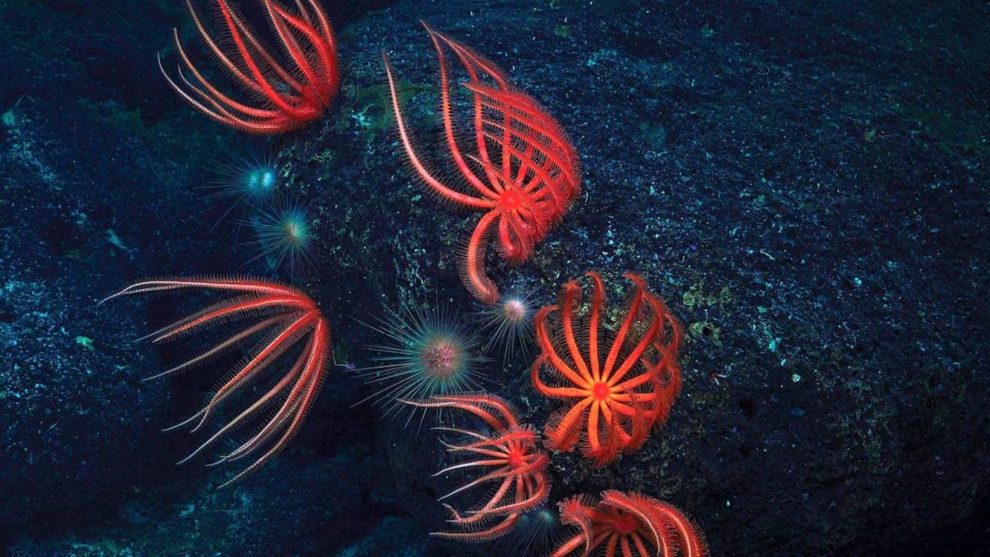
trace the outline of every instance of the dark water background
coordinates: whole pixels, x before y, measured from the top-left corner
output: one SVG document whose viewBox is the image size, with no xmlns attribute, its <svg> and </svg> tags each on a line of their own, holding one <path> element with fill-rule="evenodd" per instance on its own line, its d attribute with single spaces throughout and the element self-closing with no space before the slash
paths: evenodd
<svg viewBox="0 0 990 557">
<path fill-rule="evenodd" d="M 183 104 L 158 73 L 156 52 L 174 59 L 170 28 L 194 38 L 183 4 L 164 0 L 0 0 L 0 546 L 13 555 L 511 555 L 523 553 L 513 541 L 494 546 L 442 543 L 427 537 L 445 518 L 433 499 L 446 487 L 428 475 L 442 462 L 435 436 L 381 418 L 376 407 L 351 406 L 369 393 L 343 369 L 334 368 L 304 430 L 283 455 L 254 476 L 230 489 L 216 490 L 228 471 L 172 464 L 196 445 L 194 436 L 158 432 L 195 407 L 218 377 L 205 372 L 147 384 L 139 379 L 182 361 L 190 345 L 155 348 L 132 340 L 195 307 L 169 297 L 96 306 L 96 301 L 129 282 L 148 276 L 240 273 L 291 280 L 315 297 L 332 323 L 339 358 L 363 366 L 377 335 L 355 322 L 403 304 L 447 303 L 467 317 L 478 308 L 456 278 L 458 249 L 478 217 L 449 211 L 423 194 L 404 165 L 388 115 L 380 51 L 387 50 L 412 93 L 406 100 L 421 145 L 438 136 L 435 54 L 417 21 L 422 18 L 500 64 L 565 126 L 582 158 L 584 193 L 558 228 L 516 269 L 489 258 L 489 270 L 499 283 L 533 292 L 538 304 L 551 304 L 560 283 L 589 269 L 602 270 L 617 298 L 624 270 L 640 271 L 687 327 L 683 391 L 668 423 L 639 453 L 596 471 L 571 454 L 553 457 L 551 501 L 610 488 L 646 492 L 686 509 L 706 533 L 713 555 L 987 555 L 990 536 L 990 435 L 987 304 L 990 135 L 990 6 L 986 2 L 560 1 L 324 1 L 340 42 L 343 90 L 324 118 L 303 130 L 270 140 L 251 139 L 215 125 Z M 311 261 L 295 274 L 258 256 L 245 215 L 203 192 L 225 160 L 258 153 L 272 156 L 284 195 L 307 207 L 313 238 Z M 540 424 L 554 407 L 531 390 L 526 356 L 490 363 L 488 388 L 515 402 L 527 419 Z"/>
</svg>

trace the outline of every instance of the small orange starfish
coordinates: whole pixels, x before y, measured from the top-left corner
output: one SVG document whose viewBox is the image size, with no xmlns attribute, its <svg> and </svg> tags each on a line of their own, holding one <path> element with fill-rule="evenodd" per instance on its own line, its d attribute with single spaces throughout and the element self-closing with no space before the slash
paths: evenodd
<svg viewBox="0 0 990 557">
<path fill-rule="evenodd" d="M 677 357 L 682 337 L 682 328 L 660 299 L 646 289 L 645 280 L 633 273 L 627 273 L 635 288 L 622 324 L 612 338 L 607 354 L 603 351 L 601 318 L 605 307 L 604 285 L 599 273 L 588 272 L 594 287 L 589 311 L 580 324 L 574 310 L 580 306 L 582 291 L 576 280 L 568 281 L 562 288 L 559 304 L 542 308 L 534 318 L 536 334 L 542 353 L 531 368 L 531 380 L 536 389 L 547 397 L 574 401 L 569 410 L 557 412 L 546 425 L 547 445 L 557 450 L 571 451 L 583 437 L 583 453 L 601 466 L 616 459 L 620 453 L 639 449 L 654 426 L 665 421 L 682 384 Z M 575 331 L 587 331 L 583 353 Z M 551 332 L 549 321 L 553 314 L 560 314 L 555 323 L 559 330 Z M 549 373 L 550 385 L 542 377 L 545 369 Z"/>
<path fill-rule="evenodd" d="M 604 557 L 615 557 L 621 553 L 622 557 L 704 557 L 709 554 L 701 531 L 677 508 L 667 503 L 635 493 L 625 493 L 610 490 L 603 493 L 601 502 L 593 507 L 586 496 L 579 496 L 562 502 L 559 506 L 562 523 L 578 527 L 580 531 L 560 545 L 551 557 L 565 557 L 575 555 L 587 556 L 597 549 L 603 549 Z"/>
<path fill-rule="evenodd" d="M 254 350 L 226 381 L 221 383 L 207 404 L 193 416 L 167 430 L 174 429 L 195 423 L 192 431 L 198 431 L 219 409 L 247 390 L 248 385 L 254 384 L 288 351 L 305 339 L 305 343 L 286 373 L 260 397 L 241 411 L 180 463 L 188 461 L 232 432 L 248 423 L 273 404 L 277 404 L 277 410 L 251 438 L 213 464 L 255 457 L 253 462 L 223 486 L 228 485 L 257 470 L 283 449 L 300 428 L 320 389 L 331 353 L 330 326 L 313 300 L 294 288 L 266 281 L 238 278 L 192 278 L 154 280 L 138 282 L 108 297 L 104 301 L 122 296 L 187 289 L 200 289 L 231 292 L 238 295 L 158 330 L 150 335 L 156 343 L 175 339 L 186 334 L 234 320 L 269 315 L 234 333 L 227 339 L 184 363 L 150 378 L 164 377 L 204 362 L 254 339 L 261 339 Z"/>
<path fill-rule="evenodd" d="M 450 505 L 443 504 L 452 517 L 449 521 L 461 530 L 453 532 L 433 532 L 432 536 L 463 541 L 480 542 L 495 539 L 511 531 L 522 514 L 542 504 L 549 495 L 549 483 L 545 471 L 549 460 L 547 454 L 538 448 L 538 435 L 532 428 L 519 423 L 507 402 L 499 397 L 485 394 L 436 396 L 424 402 L 402 401 L 419 408 L 450 408 L 465 411 L 479 418 L 489 426 L 490 432 L 486 434 L 457 428 L 439 427 L 434 429 L 466 436 L 467 442 L 461 445 L 443 443 L 449 453 L 470 455 L 477 460 L 466 460 L 440 470 L 435 476 L 461 470 L 475 470 L 482 471 L 478 477 L 441 497 L 441 501 L 470 490 L 491 485 L 495 489 L 483 504 L 465 513 L 460 512 Z"/>
<path fill-rule="evenodd" d="M 447 146 L 457 168 L 474 194 L 461 192 L 448 186 L 433 176 L 415 150 L 402 112 L 389 58 L 383 53 L 400 140 L 416 174 L 435 195 L 456 205 L 484 212 L 468 242 L 462 269 L 463 281 L 472 294 L 484 303 L 493 304 L 499 299 L 499 291 L 485 271 L 484 259 L 489 235 L 497 229 L 500 255 L 511 263 L 521 263 L 529 258 L 534 247 L 564 215 L 580 191 L 580 167 L 577 154 L 559 123 L 531 98 L 512 87 L 505 73 L 488 60 L 423 23 L 434 45 L 439 60 L 442 115 Z M 443 45 L 452 51 L 471 78 L 464 86 L 472 93 L 475 154 L 464 154 L 459 145 L 453 120 L 450 82 Z"/>
<path fill-rule="evenodd" d="M 228 73 L 254 97 L 263 102 L 260 107 L 240 102 L 222 92 L 207 80 L 192 62 L 179 40 L 178 31 L 173 29 L 174 40 L 181 59 L 198 84 L 189 80 L 179 67 L 178 80 L 171 78 L 158 61 L 162 73 L 176 92 L 197 110 L 214 120 L 245 132 L 260 134 L 276 134 L 299 128 L 320 117 L 333 100 L 340 85 L 336 45 L 331 26 L 323 10 L 314 0 L 295 0 L 297 15 L 272 0 L 262 0 L 275 31 L 294 66 L 285 67 L 260 42 L 242 17 L 229 6 L 226 0 L 215 0 L 235 52 L 225 53 L 204 25 L 191 0 L 186 0 L 188 9 L 203 40 Z"/>
</svg>

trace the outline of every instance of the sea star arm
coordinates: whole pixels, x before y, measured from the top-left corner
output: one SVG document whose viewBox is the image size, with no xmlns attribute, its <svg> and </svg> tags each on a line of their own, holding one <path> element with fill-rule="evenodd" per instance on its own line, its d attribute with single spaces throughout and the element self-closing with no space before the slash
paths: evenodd
<svg viewBox="0 0 990 557">
<path fill-rule="evenodd" d="M 589 397 L 576 403 L 565 413 L 560 413 L 550 417 L 546 425 L 545 431 L 548 445 L 558 450 L 565 451 L 571 450 L 578 443 L 578 437 L 583 417 L 586 422 L 586 415 L 594 399 Z"/>
<path fill-rule="evenodd" d="M 544 356 L 548 359 L 556 371 L 563 375 L 568 380 L 580 387 L 591 388 L 591 384 L 587 383 L 584 378 L 571 368 L 561 357 L 554 346 L 549 334 L 547 326 L 547 322 L 551 313 L 558 310 L 559 306 L 554 305 L 541 308 L 534 318 L 534 324 L 535 334 Z"/>
<path fill-rule="evenodd" d="M 458 169 L 475 189 L 484 196 L 490 199 L 497 199 L 497 194 L 483 182 L 477 176 L 470 168 L 465 161 L 461 150 L 458 145 L 454 130 L 449 79 L 445 54 L 438 37 L 424 22 L 424 26 L 429 33 L 437 54 L 440 71 L 440 83 L 442 116 L 447 144 L 450 152 Z"/>
<path fill-rule="evenodd" d="M 296 1 L 297 7 L 304 18 L 296 17 L 281 6 L 269 0 L 265 1 L 271 15 L 273 9 L 282 19 L 272 16 L 272 21 L 276 23 L 276 30 L 287 46 L 289 53 L 306 76 L 309 83 L 316 85 L 327 83 L 336 83 L 337 77 L 336 61 L 332 54 L 337 51 L 330 26 L 321 9 L 310 0 L 310 4 L 319 20 L 320 30 L 317 30 L 300 2 Z M 302 47 L 289 30 L 281 22 L 286 22 L 306 39 L 310 46 Z M 316 75 L 317 71 L 306 55 L 307 51 L 315 51 L 319 61 L 320 76 Z M 325 95 L 327 91 L 320 91 Z"/>
<path fill-rule="evenodd" d="M 592 525 L 592 510 L 587 497 L 579 495 L 563 501 L 558 505 L 560 518 L 563 524 L 579 527 L 580 533 L 563 544 L 554 552 L 553 557 L 561 557 L 569 554 L 582 545 L 584 546 L 583 556 L 589 555 L 592 549 L 592 540 L 593 536 Z"/>
<path fill-rule="evenodd" d="M 232 40 L 241 58 L 242 62 L 246 65 L 253 80 L 260 88 L 265 97 L 292 118 L 302 118 L 308 116 L 303 111 L 299 110 L 294 106 L 286 102 L 282 95 L 276 91 L 268 79 L 263 73 L 249 51 L 242 34 L 233 20 L 230 9 L 225 0 L 218 0 L 217 4 L 226 23 Z"/>
<path fill-rule="evenodd" d="M 638 275 L 628 274 L 626 277 L 633 281 L 635 289 L 627 310 L 626 315 L 613 341 L 602 372 L 603 376 L 608 379 L 612 379 L 612 371 L 619 356 L 627 335 L 638 316 L 644 293 L 645 287 L 645 283 Z"/>
<path fill-rule="evenodd" d="M 588 328 L 588 347 L 589 359 L 592 369 L 592 377 L 595 382 L 601 381 L 599 354 L 599 331 L 601 314 L 601 310 L 604 304 L 604 285 L 600 275 L 597 272 L 591 271 L 585 274 L 592 279 L 593 286 L 592 300 L 590 310 L 590 320 Z"/>
<path fill-rule="evenodd" d="M 487 304 L 494 304 L 500 297 L 498 288 L 488 276 L 484 264 L 488 236 L 493 223 L 499 218 L 499 213 L 493 210 L 485 214 L 479 221 L 468 242 L 464 256 L 462 272 L 465 285 L 476 298 Z"/>
<path fill-rule="evenodd" d="M 561 323 L 563 328 L 565 341 L 573 361 L 577 366 L 584 383 L 588 385 L 592 385 L 596 382 L 593 380 L 583 356 L 578 346 L 574 330 L 574 306 L 581 303 L 581 289 L 576 281 L 571 280 L 564 284 L 560 303 Z"/>
<path fill-rule="evenodd" d="M 476 209 L 490 209 L 495 206 L 493 201 L 467 195 L 450 188 L 432 176 L 414 149 L 400 105 L 397 88 L 394 80 L 392 67 L 387 53 L 383 53 L 383 58 L 390 90 L 392 107 L 399 132 L 401 142 L 408 158 L 416 173 L 432 191 L 441 197 L 457 204 Z"/>
<path fill-rule="evenodd" d="M 182 333 L 189 332 L 261 309 L 279 311 L 277 315 L 245 328 L 202 354 L 166 373 L 188 367 L 272 329 L 271 340 L 260 345 L 252 357 L 219 388 L 210 403 L 194 415 L 171 429 L 195 422 L 204 423 L 213 409 L 244 387 L 251 379 L 272 366 L 286 350 L 303 338 L 307 339 L 305 349 L 274 386 L 196 449 L 191 457 L 202 452 L 216 441 L 257 415 L 260 410 L 289 389 L 281 409 L 267 422 L 255 436 L 216 463 L 231 461 L 251 456 L 258 457 L 224 486 L 258 469 L 285 447 L 301 426 L 323 380 L 331 350 L 329 325 L 312 299 L 295 289 L 275 283 L 250 279 L 232 278 L 206 278 L 201 279 L 169 279 L 138 282 L 112 295 L 104 301 L 121 296 L 186 289 L 201 289 L 233 292 L 242 295 L 220 303 L 212 308 L 179 321 L 155 333 L 159 340 L 169 340 Z M 257 456 L 262 447 L 268 447 L 267 451 Z"/>
<path fill-rule="evenodd" d="M 503 431 L 516 428 L 519 424 L 513 410 L 505 400 L 496 396 L 482 393 L 480 394 L 467 394 L 435 396 L 426 401 L 400 400 L 403 403 L 421 408 L 453 408 L 468 412 L 480 418 L 496 431 Z"/>
</svg>

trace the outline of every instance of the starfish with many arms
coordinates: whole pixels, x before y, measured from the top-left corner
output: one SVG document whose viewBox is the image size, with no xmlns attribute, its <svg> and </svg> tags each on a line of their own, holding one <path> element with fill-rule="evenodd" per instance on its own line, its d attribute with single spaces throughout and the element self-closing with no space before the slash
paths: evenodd
<svg viewBox="0 0 990 557">
<path fill-rule="evenodd" d="M 173 89 L 193 107 L 213 120 L 245 132 L 260 134 L 277 134 L 297 129 L 319 118 L 332 102 L 340 85 L 336 42 L 327 15 L 315 0 L 294 0 L 296 12 L 272 0 L 263 0 L 266 13 L 291 63 L 280 62 L 257 38 L 256 34 L 226 0 L 215 0 L 232 47 L 225 51 L 215 36 L 210 34 L 190 0 L 185 0 L 193 21 L 206 45 L 227 72 L 258 104 L 243 103 L 223 92 L 210 82 L 193 63 L 179 39 L 178 31 L 173 28 L 173 37 L 180 58 L 193 79 L 187 77 L 180 66 L 174 79 L 164 70 L 159 57 L 159 68 Z"/>
<path fill-rule="evenodd" d="M 469 456 L 464 460 L 441 470 L 434 475 L 466 470 L 478 472 L 479 476 L 441 497 L 442 501 L 469 491 L 491 486 L 494 490 L 482 504 L 466 512 L 459 511 L 449 504 L 443 504 L 452 517 L 448 522 L 456 526 L 459 530 L 431 533 L 436 537 L 463 541 L 482 542 L 501 537 L 513 529 L 522 514 L 542 504 L 549 495 L 549 482 L 545 470 L 549 461 L 547 454 L 538 448 L 538 435 L 532 428 L 519 423 L 508 403 L 500 397 L 486 394 L 434 396 L 426 401 L 402 401 L 408 404 L 422 408 L 462 410 L 482 420 L 490 430 L 484 433 L 460 428 L 438 427 L 434 429 L 464 436 L 467 442 L 458 445 L 442 442 L 449 453 Z"/>
<path fill-rule="evenodd" d="M 707 557 L 708 551 L 701 531 L 678 509 L 668 503 L 638 494 L 611 490 L 603 492 L 601 501 L 593 506 L 586 496 L 578 496 L 562 502 L 559 506 L 562 523 L 576 526 L 580 531 L 560 545 L 551 557 L 588 556 L 597 550 L 606 557 L 678 557 Z"/>
<path fill-rule="evenodd" d="M 581 441 L 584 454 L 600 466 L 613 461 L 622 453 L 638 450 L 646 440 L 652 428 L 665 421 L 681 386 L 681 376 L 677 357 L 683 333 L 681 327 L 660 298 L 648 291 L 644 279 L 631 272 L 625 275 L 635 286 L 623 321 L 613 336 L 604 331 L 601 322 L 605 307 L 604 285 L 599 273 L 589 272 L 593 287 L 589 310 L 583 317 L 575 313 L 581 302 L 582 289 L 576 280 L 568 281 L 561 289 L 560 303 L 542 308 L 535 317 L 535 329 L 541 352 L 531 369 L 531 380 L 538 392 L 548 397 L 573 402 L 568 409 L 557 412 L 548 423 L 545 431 L 548 447 L 569 452 Z M 612 345 L 605 350 L 604 341 L 610 336 Z M 584 333 L 579 340 L 578 331 Z"/>
<path fill-rule="evenodd" d="M 469 291 L 482 302 L 493 305 L 499 298 L 499 291 L 485 270 L 485 254 L 490 235 L 496 233 L 498 250 L 504 259 L 517 265 L 531 256 L 534 247 L 565 214 L 580 191 L 580 167 L 577 154 L 559 123 L 531 98 L 511 85 L 505 72 L 467 47 L 432 29 L 424 23 L 438 56 L 444 133 L 447 148 L 460 174 L 467 184 L 466 192 L 451 187 L 433 175 L 416 151 L 399 103 L 399 96 L 388 56 L 383 54 L 400 141 L 415 173 L 433 194 L 457 206 L 484 212 L 468 242 L 462 265 L 462 278 Z M 473 154 L 463 151 L 455 130 L 450 80 L 445 50 L 452 51 L 470 78 L 463 86 L 471 93 L 473 108 Z"/>
<path fill-rule="evenodd" d="M 193 425 L 192 432 L 201 429 L 214 415 L 263 379 L 265 373 L 284 360 L 287 370 L 259 397 L 242 409 L 180 463 L 185 463 L 237 430 L 258 420 L 259 415 L 271 408 L 277 409 L 249 439 L 214 463 L 218 464 L 253 457 L 254 461 L 223 485 L 228 485 L 259 469 L 284 448 L 300 429 L 321 387 L 332 350 L 329 324 L 311 297 L 291 287 L 261 280 L 233 277 L 148 280 L 136 283 L 106 298 L 104 302 L 121 296 L 192 289 L 229 292 L 236 295 L 160 329 L 148 336 L 157 344 L 224 323 L 249 318 L 257 318 L 255 322 L 235 331 L 225 340 L 179 365 L 147 379 L 165 377 L 203 363 L 252 341 L 256 342 L 255 347 L 227 379 L 218 386 L 208 403 L 192 416 L 167 430 Z M 295 349 L 294 358 L 282 358 L 301 342 L 303 347 Z"/>
</svg>

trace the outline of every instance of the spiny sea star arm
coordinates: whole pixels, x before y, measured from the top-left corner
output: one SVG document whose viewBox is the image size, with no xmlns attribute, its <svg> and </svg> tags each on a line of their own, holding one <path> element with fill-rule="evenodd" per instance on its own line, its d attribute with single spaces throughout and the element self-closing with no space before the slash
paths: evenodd
<svg viewBox="0 0 990 557">
<path fill-rule="evenodd" d="M 265 408 L 269 401 L 282 392 L 287 387 L 296 380 L 307 358 L 304 352 L 297 360 L 290 371 L 273 387 L 263 396 L 214 434 L 191 453 L 176 464 L 182 465 L 193 459 L 225 435 L 249 419 L 259 411 Z"/>
<path fill-rule="evenodd" d="M 498 288 L 487 275 L 485 268 L 485 256 L 488 236 L 492 225 L 499 217 L 499 213 L 493 210 L 485 214 L 479 221 L 467 244 L 462 271 L 464 284 L 474 296 L 484 303 L 491 305 L 498 301 L 500 294 Z"/>
<path fill-rule="evenodd" d="M 468 412 L 480 418 L 497 432 L 513 429 L 520 426 L 513 411 L 504 400 L 497 396 L 481 393 L 479 394 L 468 394 L 437 396 L 425 401 L 405 400 L 400 400 L 402 403 L 421 408 L 454 408 Z M 498 415 L 490 411 L 495 410 Z"/>
<path fill-rule="evenodd" d="M 547 356 L 541 355 L 534 363 L 531 368 L 531 380 L 535 388 L 542 394 L 549 397 L 560 398 L 584 398 L 591 395 L 591 391 L 587 389 L 572 387 L 553 387 L 546 384 L 540 376 L 543 366 L 547 365 Z"/>
<path fill-rule="evenodd" d="M 297 6 L 305 19 L 301 19 L 291 14 L 283 7 L 269 0 L 265 0 L 269 10 L 273 9 L 291 26 L 304 36 L 309 42 L 319 58 L 324 80 L 337 81 L 336 70 L 337 65 L 335 55 L 336 51 L 332 33 L 325 16 L 319 6 L 310 1 L 320 23 L 322 33 L 316 30 L 301 3 L 297 1 Z M 290 54 L 313 85 L 324 81 L 316 76 L 311 64 L 306 56 L 307 49 L 299 45 L 291 33 L 280 24 L 275 27 L 288 47 Z M 272 17 L 272 21 L 278 22 L 278 18 Z"/>
<path fill-rule="evenodd" d="M 661 317 L 657 312 L 662 311 L 655 297 L 652 294 L 646 293 L 647 304 L 651 306 L 653 313 L 651 317 L 650 325 L 631 352 L 627 356 L 625 360 L 612 376 L 607 380 L 611 386 L 622 380 L 627 374 L 640 360 L 644 353 L 654 342 L 662 324 Z"/>
<path fill-rule="evenodd" d="M 580 546 L 584 545 L 583 556 L 589 555 L 592 549 L 591 543 L 593 538 L 592 525 L 592 510 L 587 496 L 579 495 L 563 501 L 558 505 L 560 518 L 563 524 L 576 526 L 580 529 L 580 533 L 561 545 L 553 555 L 553 557 L 562 557 L 569 554 Z"/>
<path fill-rule="evenodd" d="M 558 310 L 560 306 L 552 305 L 540 309 L 534 318 L 535 330 L 535 334 L 543 354 L 557 371 L 573 384 L 582 388 L 589 389 L 593 386 L 570 367 L 561 357 L 557 352 L 550 337 L 547 326 L 547 322 L 551 313 Z"/>
<path fill-rule="evenodd" d="M 230 8 L 225 0 L 218 0 L 218 4 L 231 36 L 243 62 L 247 67 L 255 82 L 261 89 L 266 98 L 292 118 L 300 119 L 308 117 L 305 113 L 286 102 L 282 95 L 277 92 L 268 80 L 252 57 L 245 42 L 242 34 L 232 18 Z"/>
<path fill-rule="evenodd" d="M 597 272 L 589 271 L 586 275 L 591 278 L 593 285 L 593 291 L 590 312 L 590 321 L 588 329 L 588 346 L 589 358 L 592 368 L 592 378 L 597 382 L 601 380 L 599 355 L 599 331 L 601 311 L 604 304 L 604 286 L 601 277 Z"/>
<path fill-rule="evenodd" d="M 459 170 L 473 187 L 481 194 L 491 199 L 497 198 L 497 194 L 480 180 L 467 164 L 457 142 L 454 129 L 449 79 L 446 60 L 443 49 L 436 34 L 426 27 L 437 54 L 440 71 L 440 81 L 442 116 L 445 131 L 445 135 L 448 146 L 455 163 Z"/>
<path fill-rule="evenodd" d="M 583 380 L 586 384 L 591 385 L 595 384 L 578 346 L 574 331 L 574 306 L 581 303 L 581 289 L 575 280 L 569 280 L 563 287 L 559 305 L 561 313 L 561 319 L 565 340 L 572 359 L 576 364 Z"/>
<path fill-rule="evenodd" d="M 477 209 L 489 209 L 494 207 L 494 202 L 486 199 L 476 198 L 451 189 L 432 176 L 417 154 L 413 146 L 401 108 L 391 65 L 388 55 L 383 52 L 383 58 L 390 90 L 392 106 L 399 132 L 401 142 L 409 160 L 417 174 L 431 190 L 443 198 L 464 206 Z"/>
<path fill-rule="evenodd" d="M 608 354 L 602 374 L 607 380 L 611 378 L 612 371 L 629 332 L 638 315 L 645 289 L 645 281 L 637 275 L 630 273 L 626 277 L 633 281 L 635 289 L 633 296 L 628 306 L 626 315 L 612 343 L 612 346 Z"/>
<path fill-rule="evenodd" d="M 649 507 L 649 501 L 641 497 L 633 497 L 621 492 L 613 490 L 609 490 L 602 493 L 602 504 L 627 512 L 637 517 L 643 527 L 647 529 L 650 533 L 655 545 L 658 549 L 658 555 L 661 555 L 660 550 L 663 545 L 660 531 L 656 523 Z"/>
<path fill-rule="evenodd" d="M 221 487 L 229 485 L 256 471 L 285 448 L 299 430 L 321 387 L 329 358 L 330 346 L 329 327 L 324 319 L 317 320 L 313 333 L 314 342 L 306 365 L 301 375 L 300 383 L 305 381 L 298 402 L 291 411 L 284 415 L 292 417 L 291 422 L 271 448 L 241 472 L 226 482 Z M 270 439 L 277 429 L 266 435 L 264 430 L 258 434 L 250 447 L 235 457 L 226 458 L 222 460 L 237 460 L 251 453 L 259 446 Z M 280 420 L 278 413 L 272 421 Z"/>
<path fill-rule="evenodd" d="M 455 540 L 467 542 L 486 542 L 500 537 L 511 531 L 514 527 L 519 518 L 519 514 L 509 514 L 501 521 L 488 528 L 481 530 L 474 530 L 462 532 L 431 532 L 430 536 L 443 539 Z M 448 510 L 453 510 L 451 507 L 447 506 Z"/>
<path fill-rule="evenodd" d="M 222 401 L 235 391 L 244 387 L 249 379 L 268 366 L 281 354 L 299 340 L 301 333 L 312 326 L 316 315 L 310 314 L 302 316 L 282 331 L 244 365 L 225 383 L 219 388 L 207 405 L 204 413 L 198 424 L 192 431 L 198 430 L 207 420 L 212 410 L 216 408 Z"/>
<path fill-rule="evenodd" d="M 572 449 L 577 443 L 579 430 L 584 416 L 594 399 L 589 397 L 577 402 L 565 413 L 555 415 L 548 421 L 545 429 L 548 445 L 557 450 L 566 451 Z"/>
</svg>

